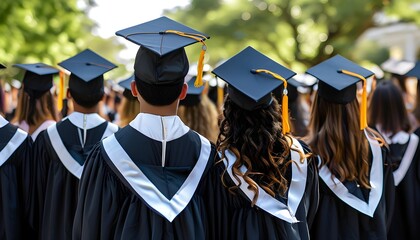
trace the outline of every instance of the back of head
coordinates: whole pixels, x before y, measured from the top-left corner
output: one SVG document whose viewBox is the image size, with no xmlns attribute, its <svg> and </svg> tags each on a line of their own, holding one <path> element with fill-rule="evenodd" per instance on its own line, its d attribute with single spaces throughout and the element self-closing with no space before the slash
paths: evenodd
<svg viewBox="0 0 420 240">
<path fill-rule="evenodd" d="M 184 83 L 184 79 L 188 72 L 189 68 L 189 63 L 184 49 L 180 48 L 162 56 L 161 56 L 146 48 L 140 47 L 137 53 L 134 65 L 134 72 L 137 89 L 142 98 L 149 104 L 157 106 L 164 106 L 173 103 L 179 96 L 182 90 L 182 87 Z"/>
<path fill-rule="evenodd" d="M 90 108 L 98 104 L 102 99 L 104 95 L 104 80 L 103 75 L 101 75 L 92 80 L 88 82 L 82 80 L 72 73 L 69 80 L 69 90 L 71 94 L 73 100 L 79 105 L 86 108 Z"/>
<path fill-rule="evenodd" d="M 386 133 L 394 134 L 402 130 L 408 132 L 410 129 L 410 123 L 408 117 L 407 111 L 405 107 L 403 96 L 401 89 L 390 80 L 383 80 L 378 83 L 372 96 L 371 99 L 369 111 L 369 125 L 373 127 L 379 126 L 377 127 L 382 131 Z"/>
</svg>

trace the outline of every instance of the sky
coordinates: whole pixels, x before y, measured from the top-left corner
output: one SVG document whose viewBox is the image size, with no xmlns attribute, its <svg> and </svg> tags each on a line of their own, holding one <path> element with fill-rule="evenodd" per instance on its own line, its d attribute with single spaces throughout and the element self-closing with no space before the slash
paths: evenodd
<svg viewBox="0 0 420 240">
<path fill-rule="evenodd" d="M 182 7 L 189 4 L 191 0 L 111 0 L 95 0 L 97 5 L 90 10 L 89 17 L 95 21 L 98 25 L 98 27 L 94 33 L 104 38 L 108 38 L 115 35 L 116 31 L 142 23 L 162 16 L 164 10 L 171 9 L 175 7 Z M 137 52 L 138 46 L 122 38 L 118 37 L 117 40 L 127 47 L 127 49 L 121 52 L 119 57 L 123 59 L 129 59 L 134 58 L 135 53 Z"/>
</svg>

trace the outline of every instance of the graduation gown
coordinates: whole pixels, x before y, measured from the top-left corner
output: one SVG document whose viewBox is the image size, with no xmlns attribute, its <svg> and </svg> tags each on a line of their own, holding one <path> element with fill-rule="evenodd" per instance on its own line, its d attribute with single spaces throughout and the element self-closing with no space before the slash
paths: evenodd
<svg viewBox="0 0 420 240">
<path fill-rule="evenodd" d="M 392 219 L 391 227 L 388 235 L 388 239 L 419 239 L 420 235 L 420 228 L 418 224 L 420 213 L 420 169 L 419 162 L 420 158 L 419 137 L 415 134 L 409 134 L 405 132 L 398 132 L 391 140 L 389 144 L 394 179 L 394 183 L 396 187 L 394 213 Z"/>
<path fill-rule="evenodd" d="M 310 159 L 300 160 L 300 154 L 292 149 L 289 157 L 293 162 L 289 165 L 285 176 L 288 182 L 288 189 L 286 194 L 287 198 L 278 196 L 273 197 L 258 186 L 259 194 L 256 204 L 252 208 L 251 203 L 255 193 L 248 189 L 248 184 L 240 177 L 232 174 L 232 167 L 236 158 L 232 152 L 226 150 L 225 155 L 228 160 L 219 161 L 212 170 L 212 186 L 210 191 L 208 191 L 211 209 L 212 208 L 210 222 L 212 226 L 211 239 L 310 239 L 308 227 L 311 223 L 316 211 L 318 202 L 318 177 L 315 162 Z M 310 150 L 303 143 L 293 138 L 293 145 L 298 148 L 306 153 Z M 221 177 L 225 170 L 223 177 L 226 186 L 238 186 L 239 180 L 241 184 L 233 195 L 223 184 Z M 244 173 L 247 167 L 243 166 L 239 170 Z"/>
<path fill-rule="evenodd" d="M 58 239 L 63 240 L 72 238 L 72 231 L 73 221 L 77 203 L 79 181 L 84 167 L 84 162 L 94 145 L 102 139 L 117 131 L 118 127 L 114 124 L 108 122 L 97 114 L 85 114 L 74 112 L 63 120 L 49 127 L 39 135 L 34 145 L 35 160 L 37 167 L 36 179 L 39 214 L 39 235 L 40 239 Z M 85 123 L 86 134 L 83 133 L 83 126 Z"/>
<path fill-rule="evenodd" d="M 327 166 L 320 167 L 319 172 L 320 182 L 319 186 L 320 196 L 319 206 L 312 226 L 310 230 L 312 239 L 373 239 L 386 239 L 392 214 L 395 188 L 392 172 L 385 147 L 380 147 L 379 143 L 375 140 L 368 138 L 370 147 L 370 167 L 369 178 L 371 189 L 369 190 L 359 186 L 356 181 L 351 181 L 340 182 L 330 171 Z"/>
<path fill-rule="evenodd" d="M 15 126 L 9 123 L 0 115 L 0 239 L 28 239 L 33 237 L 33 229 L 29 220 L 32 216 L 30 210 L 32 187 L 31 189 L 32 177 L 32 167 L 33 169 L 31 154 L 32 140 L 27 133 Z"/>
<path fill-rule="evenodd" d="M 94 148 L 88 159 L 81 179 L 79 201 L 74 222 L 73 239 L 206 239 L 208 234 L 207 213 L 204 196 L 208 170 L 213 163 L 214 153 L 214 146 L 206 139 L 183 124 L 178 116 L 169 116 L 163 117 L 150 114 L 140 113 L 131 123 L 115 134 L 104 140 Z"/>
</svg>

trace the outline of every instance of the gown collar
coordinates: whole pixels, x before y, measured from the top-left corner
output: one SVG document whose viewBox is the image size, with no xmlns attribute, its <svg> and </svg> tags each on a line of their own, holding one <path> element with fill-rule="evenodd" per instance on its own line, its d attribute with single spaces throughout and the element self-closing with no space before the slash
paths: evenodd
<svg viewBox="0 0 420 240">
<path fill-rule="evenodd" d="M 78 112 L 74 112 L 62 120 L 67 119 L 71 122 L 71 123 L 79 128 L 83 129 L 84 121 L 86 125 L 85 129 L 91 129 L 96 127 L 106 121 L 106 120 L 96 113 L 85 114 Z"/>
<path fill-rule="evenodd" d="M 1 128 L 8 124 L 9 123 L 4 117 L 0 115 L 0 128 Z"/>
</svg>

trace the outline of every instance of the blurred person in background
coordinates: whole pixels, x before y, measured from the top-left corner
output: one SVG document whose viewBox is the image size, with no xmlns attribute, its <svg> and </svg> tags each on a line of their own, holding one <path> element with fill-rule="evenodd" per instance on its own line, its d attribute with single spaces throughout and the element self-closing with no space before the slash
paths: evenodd
<svg viewBox="0 0 420 240">
<path fill-rule="evenodd" d="M 396 186 L 394 212 L 392 219 L 391 226 L 388 233 L 388 239 L 417 239 L 420 235 L 420 229 L 413 224 L 417 219 L 420 214 L 420 178 L 419 180 L 420 167 L 419 163 L 420 159 L 419 137 L 412 133 L 410 135 L 410 124 L 407 111 L 404 105 L 404 101 L 402 92 L 399 87 L 389 80 L 382 80 L 377 85 L 371 99 L 369 110 L 369 125 L 379 131 L 382 135 L 389 147 L 394 179 L 394 185 Z"/>
<path fill-rule="evenodd" d="M 128 78 L 119 82 L 118 84 L 124 89 L 123 92 L 123 98 L 117 110 L 118 110 L 118 115 L 119 117 L 115 123 L 121 128 L 127 126 L 137 115 L 140 111 L 140 106 L 139 102 L 136 97 L 132 95 L 131 88 L 131 84 L 134 80 L 134 75 L 133 75 Z"/>
<path fill-rule="evenodd" d="M 11 122 L 30 134 L 34 142 L 40 132 L 56 122 L 58 120 L 58 116 L 56 106 L 56 102 L 50 90 L 53 86 L 53 75 L 58 74 L 59 71 L 51 66 L 41 63 L 37 63 L 33 64 L 16 64 L 13 66 L 26 70 L 23 79 L 23 87 L 20 91 L 16 109 L 15 117 Z"/>
<path fill-rule="evenodd" d="M 187 95 L 184 99 L 180 101 L 180 105 L 178 109 L 178 115 L 184 123 L 192 129 L 210 140 L 211 142 L 215 143 L 217 139 L 219 129 L 218 128 L 218 114 L 216 106 L 208 97 L 205 90 L 206 86 L 202 86 L 198 88 L 194 87 L 196 76 L 192 76 L 188 81 L 188 90 Z"/>
</svg>

